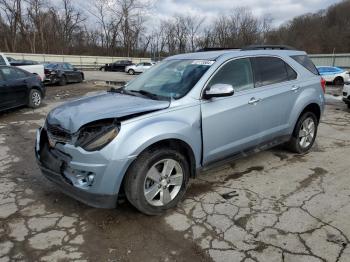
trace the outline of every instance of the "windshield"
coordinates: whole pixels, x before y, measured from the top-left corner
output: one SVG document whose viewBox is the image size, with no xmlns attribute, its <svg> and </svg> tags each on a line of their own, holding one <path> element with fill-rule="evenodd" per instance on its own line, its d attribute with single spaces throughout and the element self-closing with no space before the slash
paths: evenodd
<svg viewBox="0 0 350 262">
<path fill-rule="evenodd" d="M 178 99 L 186 95 L 195 85 L 215 61 L 199 60 L 170 60 L 159 63 L 129 83 L 124 89 L 124 90 L 132 92 L 146 93 L 154 95 L 154 96 L 169 99 Z"/>
</svg>

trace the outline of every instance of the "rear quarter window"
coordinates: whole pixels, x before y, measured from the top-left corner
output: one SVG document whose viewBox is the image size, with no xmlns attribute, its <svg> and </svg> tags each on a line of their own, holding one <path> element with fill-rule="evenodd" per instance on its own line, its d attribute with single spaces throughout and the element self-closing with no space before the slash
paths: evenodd
<svg viewBox="0 0 350 262">
<path fill-rule="evenodd" d="M 319 72 L 314 64 L 311 60 L 307 55 L 297 55 L 295 56 L 291 56 L 292 60 L 293 59 L 300 64 L 305 68 L 311 72 L 316 75 L 319 75 Z"/>
</svg>

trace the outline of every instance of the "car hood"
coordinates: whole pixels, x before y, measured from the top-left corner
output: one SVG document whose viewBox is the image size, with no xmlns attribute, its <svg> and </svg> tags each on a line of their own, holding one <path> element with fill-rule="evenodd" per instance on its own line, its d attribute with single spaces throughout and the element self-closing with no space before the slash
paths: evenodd
<svg viewBox="0 0 350 262">
<path fill-rule="evenodd" d="M 169 107 L 170 103 L 169 101 L 165 101 L 153 100 L 145 98 L 110 92 L 106 92 L 93 96 L 72 101 L 59 106 L 51 111 L 47 116 L 47 120 L 50 125 L 57 125 L 66 130 L 74 134 L 81 126 L 94 121 L 111 118 L 118 118 L 164 109 Z"/>
</svg>

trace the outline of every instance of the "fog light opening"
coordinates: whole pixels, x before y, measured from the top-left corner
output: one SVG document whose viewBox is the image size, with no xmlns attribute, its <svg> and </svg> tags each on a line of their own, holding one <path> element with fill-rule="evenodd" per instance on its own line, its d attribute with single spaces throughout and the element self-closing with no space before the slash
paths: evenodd
<svg viewBox="0 0 350 262">
<path fill-rule="evenodd" d="M 95 173 L 91 172 L 76 170 L 68 168 L 67 168 L 64 173 L 65 177 L 69 179 L 75 187 L 76 187 L 84 189 L 88 189 L 87 188 L 92 186 L 94 182 L 95 178 Z"/>
<path fill-rule="evenodd" d="M 95 174 L 91 173 L 93 172 L 89 172 L 87 173 L 85 172 L 76 176 L 76 180 L 79 187 L 88 187 L 92 186 L 92 185 L 94 181 Z"/>
</svg>

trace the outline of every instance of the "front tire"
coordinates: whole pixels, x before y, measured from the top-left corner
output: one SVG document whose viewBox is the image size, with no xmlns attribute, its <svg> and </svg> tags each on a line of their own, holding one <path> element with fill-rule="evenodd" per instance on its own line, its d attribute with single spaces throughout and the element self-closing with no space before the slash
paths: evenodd
<svg viewBox="0 0 350 262">
<path fill-rule="evenodd" d="M 42 95 L 40 91 L 36 89 L 32 89 L 31 91 L 30 89 L 28 101 L 28 106 L 31 108 L 37 108 L 41 105 L 42 99 Z"/>
<path fill-rule="evenodd" d="M 62 75 L 59 81 L 59 85 L 62 86 L 66 85 L 67 84 L 67 80 L 66 76 L 63 75 L 63 77 Z"/>
<path fill-rule="evenodd" d="M 290 150 L 295 153 L 302 154 L 308 153 L 312 147 L 316 138 L 317 134 L 318 122 L 316 115 L 312 112 L 305 112 L 298 120 L 292 135 L 291 139 L 287 145 Z"/>
<path fill-rule="evenodd" d="M 129 75 L 134 75 L 135 73 L 136 72 L 132 69 L 131 69 L 128 71 Z"/>
<path fill-rule="evenodd" d="M 186 191 L 190 175 L 190 171 L 189 164 L 184 156 L 174 149 L 160 148 L 146 151 L 139 156 L 129 169 L 126 175 L 124 187 L 127 198 L 131 204 L 135 206 L 141 212 L 148 215 L 157 215 L 161 214 L 166 210 L 175 207 L 177 204 L 183 197 Z"/>
</svg>

